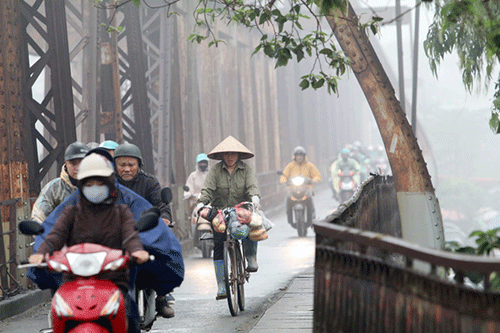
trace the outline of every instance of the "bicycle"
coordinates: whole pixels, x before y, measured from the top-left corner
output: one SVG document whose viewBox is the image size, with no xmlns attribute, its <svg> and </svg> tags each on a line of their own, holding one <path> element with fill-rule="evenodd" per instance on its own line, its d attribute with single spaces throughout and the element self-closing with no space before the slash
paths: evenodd
<svg viewBox="0 0 500 333">
<path fill-rule="evenodd" d="M 234 207 L 222 209 L 222 215 L 227 227 L 225 231 L 226 237 L 223 248 L 224 274 L 228 305 L 230 312 L 232 316 L 237 316 L 240 311 L 244 311 L 245 307 L 245 301 L 244 284 L 249 281 L 250 274 L 246 269 L 247 265 L 246 260 L 242 253 L 242 248 L 240 240 L 233 237 L 233 236 L 229 229 L 232 222 L 237 221 L 236 208 Z M 240 207 L 247 206 L 253 211 L 253 203 L 249 202 L 244 202 L 236 206 Z"/>
</svg>

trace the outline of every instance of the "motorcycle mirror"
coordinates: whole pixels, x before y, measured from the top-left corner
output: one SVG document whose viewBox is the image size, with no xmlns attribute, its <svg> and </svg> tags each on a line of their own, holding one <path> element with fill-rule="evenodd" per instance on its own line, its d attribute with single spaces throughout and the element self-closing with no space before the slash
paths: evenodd
<svg viewBox="0 0 500 333">
<path fill-rule="evenodd" d="M 173 196 L 173 194 L 171 188 L 167 187 L 166 187 L 161 190 L 161 198 L 164 203 L 168 205 L 172 200 Z"/>
<path fill-rule="evenodd" d="M 134 225 L 134 230 L 138 231 L 139 232 L 144 232 L 152 229 L 156 227 L 158 223 L 158 220 L 160 216 L 160 210 L 156 207 L 150 207 L 144 211 Z"/>
<path fill-rule="evenodd" d="M 19 224 L 19 229 L 22 234 L 27 235 L 39 235 L 43 234 L 44 230 L 43 226 L 39 223 L 35 221 L 31 220 L 24 220 L 26 221 L 21 221 Z"/>
<path fill-rule="evenodd" d="M 184 191 L 188 192 L 190 190 L 189 186 L 185 185 L 184 184 L 183 189 Z"/>
</svg>

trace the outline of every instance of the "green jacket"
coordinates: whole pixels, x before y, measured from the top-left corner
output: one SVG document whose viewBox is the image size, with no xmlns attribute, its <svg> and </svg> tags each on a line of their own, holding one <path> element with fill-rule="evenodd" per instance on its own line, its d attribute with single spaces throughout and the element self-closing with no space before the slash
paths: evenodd
<svg viewBox="0 0 500 333">
<path fill-rule="evenodd" d="M 211 168 L 204 182 L 200 197 L 197 202 L 202 203 L 206 205 L 210 204 L 215 207 L 220 208 L 232 207 L 243 201 L 251 201 L 252 196 L 258 196 L 260 199 L 260 193 L 258 188 L 257 181 L 253 171 L 249 165 L 239 160 L 231 176 L 222 160 Z"/>
</svg>

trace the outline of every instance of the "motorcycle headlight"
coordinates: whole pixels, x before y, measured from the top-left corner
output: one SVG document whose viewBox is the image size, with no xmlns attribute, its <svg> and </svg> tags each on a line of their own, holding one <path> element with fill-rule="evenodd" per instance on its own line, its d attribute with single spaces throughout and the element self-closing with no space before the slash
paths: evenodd
<svg viewBox="0 0 500 333">
<path fill-rule="evenodd" d="M 67 252 L 66 257 L 70 265 L 71 269 L 74 274 L 79 276 L 86 277 L 98 274 L 101 270 L 101 268 L 107 254 L 106 252 L 86 253 L 84 254 Z"/>
<path fill-rule="evenodd" d="M 292 179 L 292 183 L 296 186 L 300 186 L 304 183 L 305 179 L 306 178 L 300 177 L 295 177 Z"/>
<path fill-rule="evenodd" d="M 120 258 L 116 260 L 107 264 L 104 268 L 104 270 L 109 270 L 113 271 L 119 268 L 122 264 L 124 262 L 124 258 Z"/>
</svg>

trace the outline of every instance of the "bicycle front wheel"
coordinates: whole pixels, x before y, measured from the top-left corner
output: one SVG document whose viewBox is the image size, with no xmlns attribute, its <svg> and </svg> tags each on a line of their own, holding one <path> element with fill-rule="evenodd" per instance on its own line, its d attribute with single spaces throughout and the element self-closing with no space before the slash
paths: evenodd
<svg viewBox="0 0 500 333">
<path fill-rule="evenodd" d="M 227 297 L 228 305 L 230 312 L 232 316 L 237 316 L 239 311 L 238 302 L 238 274 L 236 254 L 235 252 L 234 243 L 228 242 L 224 242 L 224 269 L 225 281 Z"/>
<path fill-rule="evenodd" d="M 238 301 L 238 306 L 240 311 L 244 311 L 245 305 L 245 301 L 244 286 L 246 279 L 245 262 L 241 252 L 241 249 L 238 242 L 235 246 L 235 254 L 237 266 L 238 286 L 237 285 Z"/>
</svg>

